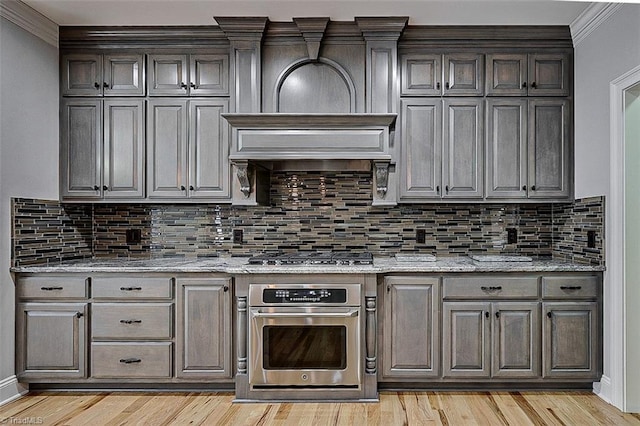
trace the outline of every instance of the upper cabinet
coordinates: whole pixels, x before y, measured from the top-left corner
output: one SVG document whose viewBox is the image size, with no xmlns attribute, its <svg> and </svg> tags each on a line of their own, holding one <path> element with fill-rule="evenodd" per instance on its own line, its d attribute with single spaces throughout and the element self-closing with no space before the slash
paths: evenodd
<svg viewBox="0 0 640 426">
<path fill-rule="evenodd" d="M 498 53 L 486 55 L 486 95 L 491 96 L 570 96 L 570 59 L 568 54 L 561 53 L 537 54 L 520 54 Z"/>
<path fill-rule="evenodd" d="M 225 96 L 229 94 L 228 55 L 218 54 L 149 54 L 149 96 Z"/>
<path fill-rule="evenodd" d="M 70 53 L 62 55 L 61 66 L 62 96 L 144 96 L 145 92 L 144 75 L 144 54 L 132 52 L 133 53 L 110 53 L 106 54 L 94 53 Z"/>
<path fill-rule="evenodd" d="M 484 55 L 475 53 L 429 54 L 414 53 L 403 55 L 401 61 L 401 96 L 483 96 L 484 71 Z"/>
</svg>

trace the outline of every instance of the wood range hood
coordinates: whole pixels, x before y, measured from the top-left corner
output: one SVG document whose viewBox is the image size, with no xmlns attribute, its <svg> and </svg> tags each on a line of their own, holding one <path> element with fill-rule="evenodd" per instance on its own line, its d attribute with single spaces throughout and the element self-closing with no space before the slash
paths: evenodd
<svg viewBox="0 0 640 426">
<path fill-rule="evenodd" d="M 223 115 L 231 127 L 231 146 L 229 158 L 234 167 L 241 191 L 248 198 L 252 191 L 250 173 L 254 172 L 276 170 L 299 171 L 366 171 L 373 170 L 375 198 L 384 198 L 388 189 L 389 166 L 392 160 L 392 148 L 396 118 L 396 114 L 352 113 L 233 113 Z"/>
</svg>

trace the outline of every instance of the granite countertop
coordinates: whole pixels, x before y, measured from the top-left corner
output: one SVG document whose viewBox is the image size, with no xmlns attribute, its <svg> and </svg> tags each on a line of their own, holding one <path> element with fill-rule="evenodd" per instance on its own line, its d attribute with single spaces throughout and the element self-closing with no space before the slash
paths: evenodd
<svg viewBox="0 0 640 426">
<path fill-rule="evenodd" d="M 357 265 L 353 266 L 335 265 L 248 265 L 246 257 L 223 257 L 199 259 L 183 258 L 122 259 L 100 259 L 42 265 L 33 265 L 10 268 L 12 273 L 68 273 L 127 272 L 214 273 L 242 274 L 285 273 L 366 273 L 376 274 L 409 272 L 422 273 L 479 272 L 597 272 L 606 270 L 603 266 L 588 265 L 549 259 L 534 259 L 529 262 L 505 262 L 477 261 L 465 256 L 458 257 L 440 257 L 435 261 L 399 261 L 392 257 L 375 257 L 373 265 Z"/>
</svg>

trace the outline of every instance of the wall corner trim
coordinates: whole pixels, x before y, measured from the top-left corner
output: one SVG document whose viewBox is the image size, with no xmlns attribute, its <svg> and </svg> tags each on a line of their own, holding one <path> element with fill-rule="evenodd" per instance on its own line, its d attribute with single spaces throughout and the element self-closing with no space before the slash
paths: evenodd
<svg viewBox="0 0 640 426">
<path fill-rule="evenodd" d="M 14 375 L 0 381 L 0 407 L 21 397 L 29 392 L 29 388 L 22 384 L 17 381 L 17 377 Z"/>
<path fill-rule="evenodd" d="M 57 24 L 21 1 L 8 1 L 2 0 L 0 3 L 0 16 L 15 24 L 49 44 L 57 48 L 59 40 L 59 28 Z"/>
<path fill-rule="evenodd" d="M 574 47 L 587 38 L 589 34 L 599 27 L 602 24 L 622 6 L 622 3 L 591 3 L 570 25 L 570 26 Z"/>
</svg>

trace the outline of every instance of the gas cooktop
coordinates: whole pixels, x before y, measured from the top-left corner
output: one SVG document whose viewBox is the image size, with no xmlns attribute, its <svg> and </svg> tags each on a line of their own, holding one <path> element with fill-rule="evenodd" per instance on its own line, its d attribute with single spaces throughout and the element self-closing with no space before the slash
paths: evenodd
<svg viewBox="0 0 640 426">
<path fill-rule="evenodd" d="M 369 265 L 373 264 L 373 257 L 371 253 L 367 252 L 360 252 L 356 253 L 346 252 L 299 252 L 284 254 L 280 253 L 256 255 L 248 259 L 248 264 L 259 265 Z"/>
</svg>

